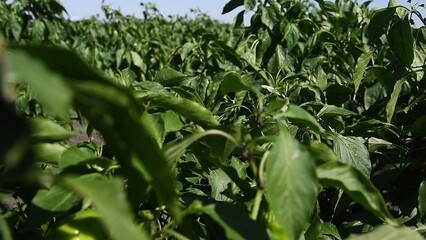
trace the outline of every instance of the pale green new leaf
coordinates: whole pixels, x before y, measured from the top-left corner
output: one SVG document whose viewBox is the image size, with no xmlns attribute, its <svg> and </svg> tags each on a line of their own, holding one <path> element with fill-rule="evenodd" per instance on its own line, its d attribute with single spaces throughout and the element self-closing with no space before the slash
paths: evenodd
<svg viewBox="0 0 426 240">
<path fill-rule="evenodd" d="M 355 88 L 355 96 L 358 91 L 360 85 L 365 72 L 372 56 L 373 52 L 365 52 L 361 54 L 361 55 L 358 59 L 353 76 L 353 81 Z"/>
<path fill-rule="evenodd" d="M 386 225 L 382 225 L 373 230 L 372 232 L 355 236 L 351 236 L 347 239 L 350 240 L 379 240 L 377 239 L 384 240 L 424 240 L 424 238 L 413 230 L 405 227 L 397 227 Z"/>
<path fill-rule="evenodd" d="M 388 102 L 386 106 L 386 115 L 387 121 L 389 124 L 392 120 L 394 114 L 397 101 L 399 97 L 400 93 L 402 89 L 402 86 L 405 81 L 405 79 L 401 79 L 396 82 L 392 93 Z"/>
<path fill-rule="evenodd" d="M 379 191 L 362 172 L 353 167 L 353 166 L 336 161 L 323 164 L 317 167 L 317 174 L 318 178 L 323 185 L 334 187 L 338 189 L 342 189 L 348 196 L 368 210 L 383 220 L 388 223 L 396 223 L 386 206 L 383 198 Z"/>
<path fill-rule="evenodd" d="M 315 170 L 315 161 L 306 149 L 286 131 L 282 131 L 274 144 L 267 161 L 266 170 L 266 198 L 274 215 L 284 230 L 290 240 L 297 240 L 300 236 L 307 226 L 314 211 L 318 188 Z"/>
</svg>

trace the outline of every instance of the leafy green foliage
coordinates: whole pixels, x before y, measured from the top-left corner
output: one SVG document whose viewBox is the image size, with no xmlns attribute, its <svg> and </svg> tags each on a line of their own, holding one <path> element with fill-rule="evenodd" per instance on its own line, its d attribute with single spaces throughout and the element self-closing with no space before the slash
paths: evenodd
<svg viewBox="0 0 426 240">
<path fill-rule="evenodd" d="M 19 1 L 0 1 L 0 91 L 0 114 L 2 118 L 0 141 L 0 237 L 7 239 L 109 238 L 114 239 L 324 239 L 364 238 L 415 239 L 425 234 L 425 136 L 424 131 L 426 104 L 425 86 L 426 30 L 412 23 L 417 16 L 425 26 L 421 5 L 413 3 L 412 8 L 402 7 L 392 0 L 387 8 L 371 10 L 368 2 L 361 4 L 348 0 L 333 2 L 318 0 L 316 6 L 307 1 L 274 1 L 230 0 L 222 11 L 228 14 L 239 8 L 233 25 L 217 22 L 194 10 L 195 17 L 162 16 L 153 4 L 142 4 L 143 19 L 125 15 L 107 6 L 102 6 L 104 17 L 72 21 L 66 18 L 66 11 L 57 0 Z M 247 12 L 252 12 L 250 26 L 242 27 Z"/>
</svg>

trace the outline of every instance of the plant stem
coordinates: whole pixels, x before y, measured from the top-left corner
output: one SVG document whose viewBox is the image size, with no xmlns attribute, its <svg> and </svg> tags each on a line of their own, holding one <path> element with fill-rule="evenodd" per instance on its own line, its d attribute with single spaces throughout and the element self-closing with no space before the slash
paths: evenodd
<svg viewBox="0 0 426 240">
<path fill-rule="evenodd" d="M 257 220 L 258 214 L 260 209 L 260 205 L 262 200 L 263 193 L 263 189 L 261 189 L 259 188 L 256 193 L 256 194 L 252 210 L 250 217 L 254 220 Z"/>
<path fill-rule="evenodd" d="M 263 174 L 266 161 L 269 155 L 269 151 L 266 151 L 263 156 L 259 165 L 259 167 L 257 173 L 257 178 L 258 184 L 257 182 L 258 187 L 255 198 L 252 210 L 250 217 L 254 220 L 256 220 L 257 219 L 260 208 L 260 206 L 264 192 L 264 186 L 265 188 L 264 181 L 264 174 Z"/>
</svg>

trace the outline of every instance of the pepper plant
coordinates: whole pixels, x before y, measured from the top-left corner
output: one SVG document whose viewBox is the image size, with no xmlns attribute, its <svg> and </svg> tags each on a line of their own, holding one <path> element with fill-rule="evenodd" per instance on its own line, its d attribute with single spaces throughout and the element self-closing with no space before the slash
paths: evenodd
<svg viewBox="0 0 426 240">
<path fill-rule="evenodd" d="M 57 1 L 0 1 L 0 11 L 7 14 L 0 15 L 0 29 L 3 35 L 0 47 L 1 106 L 0 167 L 0 226 L 2 239 L 344 239 L 421 239 L 425 236 L 426 196 L 425 170 L 426 120 L 426 28 L 422 14 L 425 5 L 413 3 L 409 9 L 391 0 L 387 8 L 370 10 L 368 2 L 361 4 L 348 0 L 310 2 L 301 0 L 230 0 L 222 11 L 227 14 L 241 8 L 232 25 L 218 22 L 199 12 L 196 18 L 162 16 L 152 3 L 143 6 L 143 19 L 125 15 L 104 5 L 105 19 L 67 20 L 65 8 Z M 249 27 L 242 26 L 247 12 L 252 12 Z M 420 26 L 414 24 L 414 18 L 420 19 Z"/>
</svg>

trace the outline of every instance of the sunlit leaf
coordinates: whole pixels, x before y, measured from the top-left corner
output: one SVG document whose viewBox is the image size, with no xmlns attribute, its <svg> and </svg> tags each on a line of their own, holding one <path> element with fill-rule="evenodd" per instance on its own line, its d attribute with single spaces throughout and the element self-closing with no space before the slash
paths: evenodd
<svg viewBox="0 0 426 240">
<path fill-rule="evenodd" d="M 332 135 L 333 141 L 333 149 L 336 155 L 338 161 L 349 164 L 356 168 L 360 171 L 367 176 L 370 176 L 372 166 L 369 153 L 367 148 L 361 140 L 358 137 L 344 136 L 336 133 Z"/>
<path fill-rule="evenodd" d="M 399 97 L 399 95 L 402 89 L 402 85 L 404 84 L 405 80 L 406 79 L 400 79 L 395 83 L 393 91 L 388 102 L 386 106 L 386 118 L 388 123 L 390 123 L 392 120 L 395 110 L 396 105 Z"/>
<path fill-rule="evenodd" d="M 315 171 L 315 161 L 302 145 L 295 140 L 287 131 L 282 131 L 274 144 L 267 161 L 266 172 L 266 198 L 277 220 L 283 228 L 289 239 L 298 239 L 308 224 L 315 207 L 316 196 L 318 191 L 317 182 Z"/>
<path fill-rule="evenodd" d="M 353 77 L 353 80 L 355 88 L 355 94 L 357 93 L 362 80 L 365 72 L 372 56 L 373 52 L 365 52 L 361 54 L 361 55 L 358 59 L 355 69 Z"/>
<path fill-rule="evenodd" d="M 417 233 L 413 230 L 408 228 L 402 227 L 397 227 L 386 225 L 382 225 L 384 226 L 378 226 L 376 229 L 369 233 L 357 235 L 358 236 L 351 236 L 347 239 L 350 240 L 373 240 L 377 239 L 386 240 L 402 240 L 400 239 L 420 240 L 424 239 L 421 235 Z"/>
</svg>

